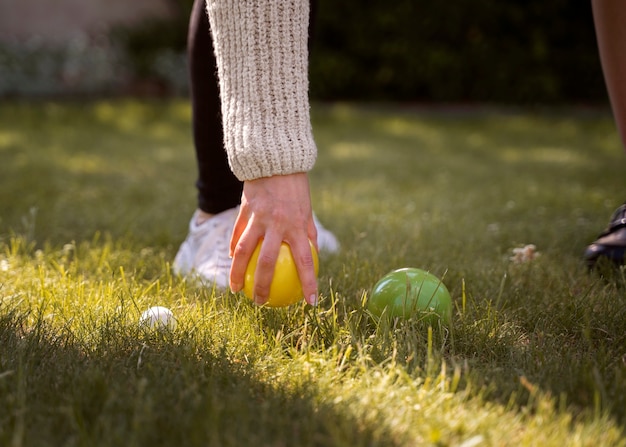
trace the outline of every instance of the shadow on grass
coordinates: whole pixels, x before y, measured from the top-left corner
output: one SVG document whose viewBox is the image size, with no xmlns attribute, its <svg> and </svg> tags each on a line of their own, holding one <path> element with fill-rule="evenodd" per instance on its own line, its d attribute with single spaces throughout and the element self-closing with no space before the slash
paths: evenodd
<svg viewBox="0 0 626 447">
<path fill-rule="evenodd" d="M 319 163 L 311 175 L 323 215 L 334 217 L 329 228 L 338 228 L 345 251 L 328 274 L 347 296 L 356 296 L 388 270 L 409 265 L 447 272 L 458 297 L 462 277 L 475 303 L 455 332 L 454 356 L 471 360 L 471 367 L 490 391 L 486 396 L 507 404 L 513 396 L 520 407 L 526 404 L 533 386 L 557 396 L 567 394 L 566 403 L 591 412 L 598 406 L 624 421 L 626 404 L 626 353 L 624 293 L 585 280 L 573 263 L 557 259 L 577 256 L 605 223 L 613 196 L 623 193 L 623 161 L 609 118 L 546 117 L 492 112 L 460 117 L 379 110 L 363 112 L 350 107 L 317 111 L 315 131 L 320 148 Z M 307 438 L 311 445 L 384 439 L 384 433 L 361 426 L 357 420 L 314 401 L 307 389 L 277 390 L 251 376 L 244 366 L 201 352 L 185 352 L 185 345 L 172 347 L 176 341 L 144 345 L 122 328 L 92 349 L 81 348 L 70 336 L 46 331 L 23 333 L 15 321 L 7 321 L 0 330 L 0 383 L 9 411 L 0 415 L 0 437 L 5 441 L 23 426 L 26 437 L 35 435 L 35 426 L 54 439 L 100 440 L 105 445 L 212 443 L 225 445 L 266 440 L 270 445 Z M 0 237 L 7 227 L 17 231 L 30 207 L 39 207 L 34 237 L 54 244 L 91 239 L 95 231 L 111 231 L 115 237 L 128 234 L 141 243 L 168 245 L 183 237 L 193 198 L 194 167 L 188 118 L 168 115 L 172 108 L 166 106 L 156 115 L 151 106 L 130 103 L 6 110 L 0 121 L 9 125 L 0 131 Z M 508 249 L 520 242 L 533 242 L 547 255 L 539 268 L 510 272 L 500 301 L 500 285 Z M 189 196 L 189 209 L 180 204 Z M 141 353 L 144 366 L 136 368 Z"/>
<path fill-rule="evenodd" d="M 585 112 L 567 111 L 532 114 L 522 111 L 472 109 L 463 114 L 430 111 L 428 107 L 407 113 L 346 106 L 329 106 L 314 114 L 320 125 L 317 133 L 322 155 L 312 178 L 321 185 L 328 208 L 344 218 L 342 233 L 355 236 L 342 242 L 354 259 L 345 269 L 346 282 L 359 275 L 360 287 L 370 288 L 377 278 L 393 268 L 413 266 L 445 274 L 456 302 L 460 307 L 461 281 L 468 290 L 467 312 L 455 323 L 454 340 L 444 355 L 453 362 L 469 362 L 473 386 L 484 387 L 484 398 L 520 408 L 528 406 L 534 393 L 543 392 L 575 414 L 605 412 L 626 425 L 626 345 L 624 291 L 583 269 L 581 256 L 585 248 L 605 226 L 611 211 L 624 200 L 623 174 L 626 163 L 609 114 L 601 110 Z M 543 257 L 533 265 L 510 266 L 511 248 L 530 243 L 536 244 Z M 371 270 L 366 274 L 356 266 Z"/>
<path fill-rule="evenodd" d="M 582 268 L 571 270 L 581 276 L 559 282 L 555 281 L 554 267 L 545 259 L 540 265 L 511 268 L 504 285 L 502 300 L 487 296 L 468 305 L 468 311 L 456 324 L 453 358 L 470 359 L 471 380 L 474 386 L 484 386 L 485 398 L 521 408 L 530 408 L 538 393 L 552 398 L 557 409 L 570 411 L 573 416 L 596 417 L 607 414 L 623 426 L 626 422 L 626 334 L 622 328 L 625 317 L 623 278 L 603 278 Z"/>
<path fill-rule="evenodd" d="M 282 446 L 287 445 L 310 446 L 346 445 L 359 446 L 382 444 L 391 446 L 397 445 L 384 427 L 368 428 L 349 414 L 340 414 L 330 406 L 315 400 L 313 391 L 305 388 L 282 389 L 255 379 L 243 364 L 230 362 L 226 357 L 199 351 L 183 338 L 175 339 L 169 334 L 154 334 L 143 339 L 112 322 L 104 323 L 95 336 L 97 340 L 91 348 L 82 347 L 68 332 L 54 332 L 41 320 L 31 329 L 25 330 L 24 316 L 10 311 L 0 316 L 0 394 L 3 410 L 0 416 L 0 444 L 34 445 L 149 446 L 240 446 L 245 445 Z"/>
</svg>

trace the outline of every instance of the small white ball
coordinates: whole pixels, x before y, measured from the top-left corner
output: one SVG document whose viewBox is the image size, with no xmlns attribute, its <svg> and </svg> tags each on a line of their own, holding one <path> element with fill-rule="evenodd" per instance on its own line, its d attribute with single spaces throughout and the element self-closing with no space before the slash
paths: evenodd
<svg viewBox="0 0 626 447">
<path fill-rule="evenodd" d="M 151 329 L 163 330 L 164 329 L 173 330 L 176 326 L 176 320 L 172 312 L 168 308 L 161 306 L 154 306 L 143 312 L 140 319 L 140 324 Z"/>
</svg>

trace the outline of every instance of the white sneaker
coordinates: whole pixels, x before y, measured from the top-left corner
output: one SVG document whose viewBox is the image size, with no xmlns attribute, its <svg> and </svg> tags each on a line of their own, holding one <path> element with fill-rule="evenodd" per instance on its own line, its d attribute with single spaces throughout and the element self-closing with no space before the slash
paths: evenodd
<svg viewBox="0 0 626 447">
<path fill-rule="evenodd" d="M 212 284 L 218 289 L 228 289 L 230 270 L 232 260 L 229 256 L 229 246 L 235 221 L 238 214 L 239 207 L 235 207 L 215 215 L 198 225 L 197 221 L 198 209 L 190 220 L 188 236 L 181 245 L 173 263 L 173 272 L 183 276 L 196 277 L 202 281 Z"/>
<path fill-rule="evenodd" d="M 189 224 L 189 234 L 180 247 L 173 263 L 173 270 L 175 274 L 191 277 L 196 277 L 202 281 L 214 285 L 217 289 L 224 290 L 228 287 L 232 260 L 229 255 L 229 247 L 234 225 L 239 211 L 239 207 L 234 207 L 211 217 L 199 225 L 196 223 L 199 210 L 194 213 Z M 318 237 L 318 246 L 320 250 L 330 253 L 336 253 L 339 249 L 339 244 L 334 234 L 322 226 L 314 213 L 313 218 L 317 229 Z"/>
</svg>

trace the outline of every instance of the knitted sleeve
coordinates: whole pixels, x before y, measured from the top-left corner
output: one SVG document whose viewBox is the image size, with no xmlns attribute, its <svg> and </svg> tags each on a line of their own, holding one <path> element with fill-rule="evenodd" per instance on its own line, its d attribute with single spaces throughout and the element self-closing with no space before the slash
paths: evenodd
<svg viewBox="0 0 626 447">
<path fill-rule="evenodd" d="M 317 153 L 311 130 L 308 94 L 308 38 L 309 0 L 206 0 L 217 62 L 223 118 L 225 146 L 233 173 L 242 181 L 264 177 L 309 171 L 314 165 Z"/>
</svg>

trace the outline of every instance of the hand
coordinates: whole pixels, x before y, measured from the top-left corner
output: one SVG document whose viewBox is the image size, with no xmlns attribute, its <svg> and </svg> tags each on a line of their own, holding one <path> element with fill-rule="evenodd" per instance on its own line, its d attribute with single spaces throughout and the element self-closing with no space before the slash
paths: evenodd
<svg viewBox="0 0 626 447">
<path fill-rule="evenodd" d="M 313 222 L 308 177 L 306 172 L 262 178 L 244 182 L 240 211 L 235 224 L 230 245 L 230 253 L 233 258 L 230 275 L 230 288 L 235 292 L 240 291 L 243 287 L 245 273 L 249 260 L 259 241 L 263 239 L 255 274 L 254 299 L 256 304 L 261 305 L 267 301 L 280 246 L 283 241 L 289 245 L 294 258 L 306 301 L 313 306 L 318 302 L 317 281 L 314 269 L 314 264 L 308 240 L 317 248 L 317 231 Z"/>
</svg>

